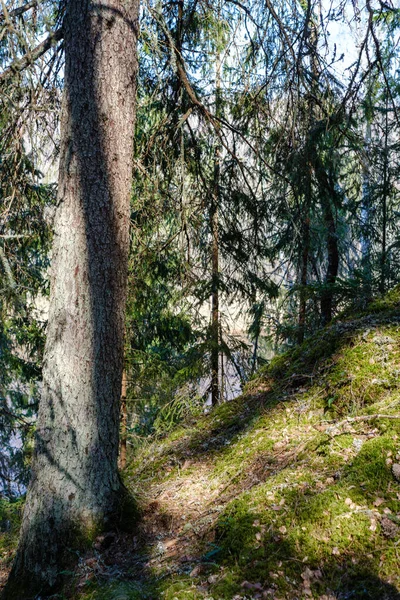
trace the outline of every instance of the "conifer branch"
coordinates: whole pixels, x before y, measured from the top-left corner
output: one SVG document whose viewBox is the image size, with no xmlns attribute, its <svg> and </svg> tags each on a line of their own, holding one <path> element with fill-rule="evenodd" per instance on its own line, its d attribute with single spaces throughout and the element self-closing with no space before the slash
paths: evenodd
<svg viewBox="0 0 400 600">
<path fill-rule="evenodd" d="M 8 11 L 7 15 L 4 13 L 0 13 L 0 24 L 1 24 L 9 18 L 19 17 L 20 16 L 31 9 L 37 7 L 39 3 L 38 0 L 33 0 L 22 6 L 18 7 L 14 10 Z"/>
<path fill-rule="evenodd" d="M 56 45 L 63 37 L 63 29 L 61 28 L 52 33 L 40 44 L 35 48 L 26 53 L 26 54 L 12 63 L 4 72 L 0 74 L 0 85 L 17 73 L 21 72 L 26 68 L 32 64 L 52 47 Z"/>
</svg>

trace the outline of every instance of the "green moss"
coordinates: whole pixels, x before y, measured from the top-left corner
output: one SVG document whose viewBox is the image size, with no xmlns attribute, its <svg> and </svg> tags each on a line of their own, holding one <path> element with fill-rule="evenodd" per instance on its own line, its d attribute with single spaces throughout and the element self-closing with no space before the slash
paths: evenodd
<svg viewBox="0 0 400 600">
<path fill-rule="evenodd" d="M 145 589 L 140 584 L 132 583 L 114 583 L 101 585 L 99 582 L 93 581 L 87 584 L 86 589 L 79 594 L 79 600 L 144 600 L 154 598 L 152 589 Z"/>
<path fill-rule="evenodd" d="M 168 534 L 182 540 L 182 554 L 178 548 L 176 557 L 165 555 L 157 561 L 153 546 L 140 550 L 150 557 L 153 571 L 146 572 L 140 585 L 131 580 L 108 583 L 93 580 L 75 598 L 82 600 L 157 598 L 169 600 L 230 600 L 236 596 L 250 598 L 262 594 L 274 598 L 336 597 L 341 598 L 399 598 L 400 576 L 398 569 L 398 538 L 387 538 L 380 521 L 384 517 L 397 518 L 400 513 L 400 489 L 391 472 L 391 461 L 400 461 L 400 421 L 384 419 L 354 421 L 347 417 L 398 413 L 400 401 L 400 326 L 392 317 L 400 306 L 400 286 L 374 306 L 375 316 L 364 314 L 355 319 L 334 323 L 297 347 L 277 357 L 253 378 L 242 396 L 178 427 L 163 438 L 158 437 L 137 450 L 127 469 L 126 483 L 136 492 L 144 509 L 153 498 L 154 489 L 167 491 L 153 509 L 158 513 L 155 525 L 163 521 L 163 512 L 179 514 L 187 509 L 187 520 L 175 520 Z M 136 523 L 137 509 L 134 505 L 121 520 Z M 210 495 L 204 506 L 194 494 L 207 487 Z M 196 488 L 196 475 L 199 471 L 206 486 Z M 198 522 L 194 528 L 194 509 L 199 507 Z"/>
<path fill-rule="evenodd" d="M 4 499 L 0 499 L 0 556 L 3 561 L 8 562 L 13 558 L 18 541 L 18 534 L 21 523 L 24 504 L 24 498 L 13 502 L 8 501 Z"/>
<path fill-rule="evenodd" d="M 204 594 L 198 590 L 194 581 L 193 578 L 185 576 L 174 576 L 173 578 L 161 586 L 160 589 L 161 597 L 166 600 L 199 600 L 204 598 Z"/>
<path fill-rule="evenodd" d="M 365 312 L 371 313 L 372 312 L 395 311 L 400 308 L 400 285 L 396 285 L 393 289 L 386 293 L 386 295 L 371 302 Z"/>
<path fill-rule="evenodd" d="M 393 485 L 393 477 L 391 473 L 390 464 L 387 464 L 388 459 L 399 451 L 399 442 L 388 434 L 365 442 L 358 455 L 356 456 L 351 465 L 347 465 L 344 476 L 349 484 L 362 485 L 364 493 L 373 495 L 380 494 L 385 494 L 389 486 Z M 400 500 L 396 508 L 400 510 Z"/>
</svg>

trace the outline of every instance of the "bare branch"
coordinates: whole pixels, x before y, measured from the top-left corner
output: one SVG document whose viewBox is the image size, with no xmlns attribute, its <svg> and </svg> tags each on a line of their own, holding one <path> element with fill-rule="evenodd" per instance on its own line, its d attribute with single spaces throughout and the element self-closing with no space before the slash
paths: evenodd
<svg viewBox="0 0 400 600">
<path fill-rule="evenodd" d="M 7 17 L 4 13 L 0 13 L 0 24 L 4 22 L 7 18 L 19 17 L 20 16 L 29 10 L 36 7 L 39 3 L 38 0 L 33 0 L 31 1 L 26 4 L 8 12 Z"/>
<path fill-rule="evenodd" d="M 0 85 L 16 73 L 20 72 L 32 64 L 52 47 L 56 45 L 63 37 L 63 32 L 62 28 L 60 28 L 49 35 L 43 42 L 10 65 L 4 72 L 0 74 Z"/>
</svg>

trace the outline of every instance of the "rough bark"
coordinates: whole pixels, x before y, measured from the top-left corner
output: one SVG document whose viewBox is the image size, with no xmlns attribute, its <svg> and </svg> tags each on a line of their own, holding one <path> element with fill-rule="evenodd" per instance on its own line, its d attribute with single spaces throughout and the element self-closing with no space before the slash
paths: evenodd
<svg viewBox="0 0 400 600">
<path fill-rule="evenodd" d="M 22 600 L 50 590 L 59 584 L 60 574 L 76 556 L 74 550 L 99 528 L 110 527 L 120 508 L 123 491 L 117 468 L 126 285 L 137 66 L 136 49 L 138 18 L 138 0 L 111 0 L 103 1 L 68 0 L 63 28 L 66 54 L 64 99 L 61 123 L 61 147 L 57 211 L 53 255 L 50 312 L 44 362 L 43 389 L 39 410 L 35 454 L 17 555 L 4 597 Z"/>
<path fill-rule="evenodd" d="M 127 425 L 128 421 L 127 404 L 127 375 L 126 370 L 124 368 L 122 376 L 121 403 L 120 414 L 121 427 L 119 461 L 119 467 L 122 471 L 126 466 L 127 458 Z"/>
</svg>

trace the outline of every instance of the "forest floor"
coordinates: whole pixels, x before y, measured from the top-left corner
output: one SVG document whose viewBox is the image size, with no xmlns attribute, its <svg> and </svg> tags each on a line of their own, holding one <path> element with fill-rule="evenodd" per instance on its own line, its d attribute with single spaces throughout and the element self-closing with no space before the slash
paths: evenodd
<svg viewBox="0 0 400 600">
<path fill-rule="evenodd" d="M 125 482 L 137 500 L 141 517 L 133 533 L 109 533 L 97 538 L 91 550 L 81 556 L 71 590 L 58 597 L 79 600 L 182 600 L 308 599 L 332 600 L 364 598 L 381 600 L 400 599 L 400 288 L 355 317 L 342 318 L 297 348 L 277 357 L 249 383 L 242 397 L 220 406 L 207 415 L 189 419 L 164 437 L 150 441 L 131 456 L 125 472 Z M 13 518 L 20 508 L 8 515 L 8 529 L 0 538 L 4 578 L 17 540 Z"/>
</svg>

